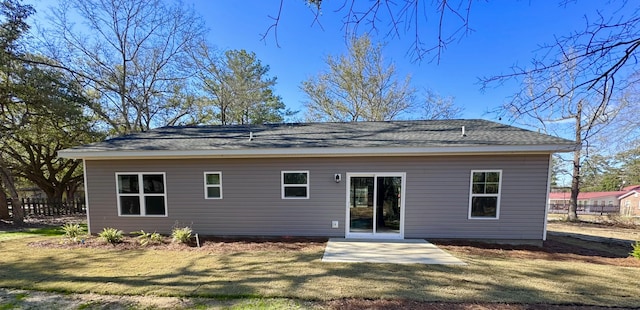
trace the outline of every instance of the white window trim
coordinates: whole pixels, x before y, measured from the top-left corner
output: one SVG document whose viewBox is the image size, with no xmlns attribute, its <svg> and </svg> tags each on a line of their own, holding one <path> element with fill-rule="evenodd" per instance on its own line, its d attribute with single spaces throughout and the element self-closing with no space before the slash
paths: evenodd
<svg viewBox="0 0 640 310">
<path fill-rule="evenodd" d="M 309 199 L 310 197 L 310 174 L 308 170 L 295 170 L 293 171 L 281 171 L 281 199 Z M 284 184 L 284 177 L 285 173 L 306 173 L 307 177 L 307 183 L 305 184 Z M 306 197 L 285 197 L 285 187 L 306 187 Z"/>
<path fill-rule="evenodd" d="M 204 176 L 203 182 L 204 184 L 204 198 L 207 199 L 219 200 L 223 198 L 222 179 L 222 172 L 220 171 L 206 171 L 203 176 Z M 207 175 L 210 174 L 218 174 L 220 182 L 219 183 L 221 184 L 207 184 Z M 220 197 L 208 197 L 208 188 L 216 188 L 216 187 L 220 189 Z"/>
<path fill-rule="evenodd" d="M 168 217 L 167 186 L 166 172 L 115 172 L 115 178 L 116 182 L 115 184 L 115 188 L 117 199 L 118 216 L 123 217 Z M 144 194 L 143 177 L 145 175 L 163 175 L 163 183 L 164 193 L 160 194 Z M 118 176 L 120 175 L 137 175 L 139 180 L 139 186 L 137 195 L 133 193 L 129 193 L 123 194 L 119 193 L 118 184 L 119 181 Z M 155 196 L 164 197 L 165 211 L 165 215 L 146 215 L 146 206 L 144 198 L 146 196 Z M 140 202 L 140 215 L 128 214 L 122 214 L 121 207 L 120 196 L 137 196 Z"/>
<path fill-rule="evenodd" d="M 498 220 L 500 215 L 500 211 L 501 197 L 502 192 L 501 188 L 502 182 L 502 169 L 494 170 L 471 170 L 470 176 L 469 191 L 468 217 L 468 219 L 479 220 Z M 473 177 L 474 173 L 491 173 L 494 172 L 500 173 L 499 174 L 498 194 L 473 194 Z M 473 197 L 497 197 L 496 216 L 494 217 L 482 217 L 472 216 L 472 205 Z"/>
</svg>

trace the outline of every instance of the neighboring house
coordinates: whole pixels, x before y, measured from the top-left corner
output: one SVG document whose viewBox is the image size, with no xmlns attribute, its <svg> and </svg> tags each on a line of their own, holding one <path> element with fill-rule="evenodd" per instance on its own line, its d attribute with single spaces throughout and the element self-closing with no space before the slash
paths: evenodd
<svg viewBox="0 0 640 310">
<path fill-rule="evenodd" d="M 180 127 L 165 127 L 60 151 L 60 157 L 83 159 L 89 231 L 96 234 L 106 227 L 114 227 L 127 232 L 141 230 L 168 233 L 174 225 L 188 225 L 201 235 L 248 236 L 313 236 L 359 238 L 441 238 L 543 240 L 546 235 L 546 204 L 549 188 L 551 153 L 570 152 L 579 147 L 572 141 L 485 120 L 438 120 L 434 121 L 409 121 Z"/>
<path fill-rule="evenodd" d="M 580 192 L 578 195 L 578 211 L 584 213 L 603 213 L 619 212 L 623 215 L 634 215 L 625 209 L 625 205 L 630 205 L 633 201 L 632 193 L 640 191 L 640 185 L 626 186 L 619 191 L 591 192 Z M 567 212 L 569 205 L 571 196 L 571 192 L 551 192 L 549 195 L 549 207 L 551 212 Z M 624 201 L 620 200 L 624 197 L 629 197 Z M 636 212 L 640 215 L 640 209 Z M 636 203 L 636 207 L 639 205 Z"/>
<path fill-rule="evenodd" d="M 626 192 L 619 191 L 610 191 L 608 192 L 580 192 L 578 196 L 578 211 L 584 213 L 617 212 L 619 209 L 619 204 L 618 197 Z M 551 213 L 567 212 L 570 204 L 571 192 L 553 192 L 549 194 L 549 205 Z"/>
<path fill-rule="evenodd" d="M 627 187 L 628 191 L 622 195 L 618 197 L 619 201 L 621 215 L 630 216 L 640 216 L 640 186 L 638 185 Z"/>
</svg>

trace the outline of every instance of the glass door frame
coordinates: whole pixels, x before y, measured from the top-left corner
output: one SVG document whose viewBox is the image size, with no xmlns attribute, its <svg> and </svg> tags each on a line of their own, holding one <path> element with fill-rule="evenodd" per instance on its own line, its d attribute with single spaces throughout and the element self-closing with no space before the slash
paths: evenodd
<svg viewBox="0 0 640 310">
<path fill-rule="evenodd" d="M 406 180 L 406 172 L 346 172 L 346 196 L 345 233 L 345 238 L 379 239 L 404 239 L 405 206 Z M 376 232 L 377 200 L 377 177 L 401 177 L 400 206 L 400 226 L 399 233 L 382 233 Z M 373 229 L 371 233 L 367 233 L 351 232 L 350 206 L 351 200 L 351 177 L 370 177 L 374 178 L 374 189 L 373 208 L 374 212 Z"/>
</svg>

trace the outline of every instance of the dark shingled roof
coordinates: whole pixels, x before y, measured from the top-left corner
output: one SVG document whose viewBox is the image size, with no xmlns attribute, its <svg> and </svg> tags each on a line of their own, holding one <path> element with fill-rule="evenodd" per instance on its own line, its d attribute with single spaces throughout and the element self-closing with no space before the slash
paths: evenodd
<svg viewBox="0 0 640 310">
<path fill-rule="evenodd" d="M 109 139 L 105 141 L 68 149 L 61 152 L 142 151 L 180 151 L 203 150 L 211 151 L 222 150 L 308 148 L 375 148 L 379 147 L 392 148 L 397 147 L 406 148 L 417 147 L 421 148 L 458 146 L 465 147 L 496 146 L 535 146 L 550 145 L 574 147 L 576 142 L 560 138 L 486 120 L 430 120 L 428 121 L 394 121 L 372 122 L 330 123 L 303 123 L 251 125 L 208 126 L 163 127 L 144 132 Z M 465 126 L 465 135 L 460 134 Z"/>
</svg>

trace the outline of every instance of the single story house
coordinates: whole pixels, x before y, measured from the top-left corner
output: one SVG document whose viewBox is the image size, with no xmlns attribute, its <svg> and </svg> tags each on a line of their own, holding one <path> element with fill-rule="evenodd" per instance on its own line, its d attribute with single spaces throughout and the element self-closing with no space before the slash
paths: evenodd
<svg viewBox="0 0 640 310">
<path fill-rule="evenodd" d="M 586 213 L 599 212 L 609 212 L 615 210 L 615 211 L 619 210 L 619 204 L 618 197 L 626 192 L 621 191 L 607 191 L 603 192 L 580 192 L 578 196 L 578 210 Z M 549 195 L 549 206 L 553 213 L 554 210 L 566 213 L 570 204 L 571 192 L 551 192 Z"/>
<path fill-rule="evenodd" d="M 586 213 L 597 213 L 606 212 L 610 213 L 614 211 L 626 216 L 640 215 L 640 210 L 636 211 L 632 206 L 639 207 L 638 202 L 634 200 L 633 194 L 640 192 L 640 185 L 634 185 L 625 187 L 618 191 L 582 192 L 578 193 L 578 205 L 579 211 Z M 566 212 L 569 206 L 571 196 L 571 192 L 551 192 L 549 195 L 549 207 L 551 211 Z"/>
<path fill-rule="evenodd" d="M 640 185 L 626 187 L 627 191 L 623 194 L 618 197 L 619 201 L 621 215 L 628 216 L 640 216 Z"/>
<path fill-rule="evenodd" d="M 516 240 L 542 240 L 546 238 L 546 206 L 550 183 L 551 153 L 573 151 L 579 146 L 572 141 L 486 120 L 434 120 L 336 123 L 312 123 L 181 127 L 164 127 L 60 151 L 59 157 L 83 159 L 89 231 L 96 234 L 106 227 L 114 227 L 127 232 L 141 230 L 169 233 L 174 225 L 189 225 L 197 233 L 204 235 L 243 236 L 311 236 L 361 238 L 450 238 Z"/>
</svg>

